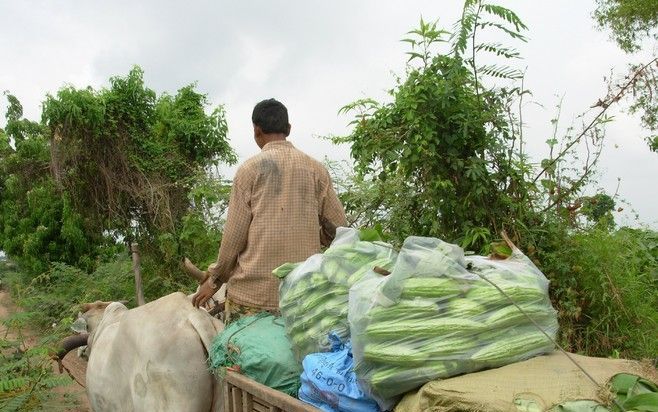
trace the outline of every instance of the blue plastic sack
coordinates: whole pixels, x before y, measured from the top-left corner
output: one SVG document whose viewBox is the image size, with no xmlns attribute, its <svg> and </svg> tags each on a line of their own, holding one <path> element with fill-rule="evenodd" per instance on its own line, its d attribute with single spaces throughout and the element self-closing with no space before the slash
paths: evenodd
<svg viewBox="0 0 658 412">
<path fill-rule="evenodd" d="M 353 370 L 353 360 L 350 342 L 343 344 L 337 334 L 329 333 L 329 339 L 332 347 L 330 352 L 308 354 L 303 361 L 303 372 L 301 376 L 301 387 L 299 391 L 299 399 L 313 405 L 326 412 L 379 412 L 380 410 L 376 402 L 365 394 L 358 385 L 356 376 Z"/>
</svg>

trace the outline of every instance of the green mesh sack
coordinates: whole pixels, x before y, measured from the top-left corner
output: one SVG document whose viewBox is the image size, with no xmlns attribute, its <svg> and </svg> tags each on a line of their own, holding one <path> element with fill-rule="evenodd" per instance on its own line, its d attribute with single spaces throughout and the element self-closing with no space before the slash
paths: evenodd
<svg viewBox="0 0 658 412">
<path fill-rule="evenodd" d="M 286 336 L 283 322 L 280 318 L 264 312 L 256 315 L 243 317 L 231 323 L 214 339 L 209 356 L 210 366 L 214 373 L 221 376 L 227 368 L 232 368 L 260 383 L 277 390 L 296 397 L 300 384 L 301 365 L 297 362 L 293 354 L 289 340 Z"/>
</svg>

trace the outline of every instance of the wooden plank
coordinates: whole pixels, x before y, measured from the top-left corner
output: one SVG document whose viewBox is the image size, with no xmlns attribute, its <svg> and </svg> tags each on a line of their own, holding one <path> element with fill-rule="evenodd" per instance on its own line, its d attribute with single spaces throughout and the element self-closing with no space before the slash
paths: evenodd
<svg viewBox="0 0 658 412">
<path fill-rule="evenodd" d="M 252 412 L 253 408 L 253 395 L 248 392 L 244 391 L 243 390 L 242 399 L 242 411 L 245 412 Z"/>
<path fill-rule="evenodd" d="M 145 304 L 145 301 L 142 286 L 142 280 L 139 251 L 137 243 L 132 243 L 131 246 L 132 257 L 133 263 L 133 267 L 135 282 L 136 300 L 139 307 Z"/>
<path fill-rule="evenodd" d="M 225 394 L 226 386 L 221 378 L 217 377 L 214 383 L 215 387 L 213 389 L 213 397 L 212 406 L 211 410 L 215 412 L 229 412 L 227 404 L 225 402 Z"/>
<path fill-rule="evenodd" d="M 272 404 L 269 408 L 269 412 L 281 412 L 281 410 L 277 407 L 273 405 Z"/>
<path fill-rule="evenodd" d="M 225 380 L 221 380 L 221 384 L 223 385 L 222 395 L 223 395 L 222 403 L 223 401 L 224 412 L 235 412 L 232 407 L 231 393 L 233 388 L 233 386 Z"/>
<path fill-rule="evenodd" d="M 268 407 L 273 406 L 284 412 L 319 412 L 319 410 L 311 405 L 303 402 L 279 391 L 270 388 L 240 374 L 228 370 L 225 379 L 225 380 L 234 386 L 242 389 L 252 394 L 254 397 L 259 398 L 266 402 Z"/>
<path fill-rule="evenodd" d="M 254 397 L 254 401 L 252 405 L 253 409 L 254 412 L 269 412 L 269 406 L 266 406 L 267 402 L 264 401 Z"/>
<path fill-rule="evenodd" d="M 242 412 L 242 389 L 238 387 L 233 387 L 231 392 L 232 396 L 232 402 L 233 412 Z"/>
</svg>

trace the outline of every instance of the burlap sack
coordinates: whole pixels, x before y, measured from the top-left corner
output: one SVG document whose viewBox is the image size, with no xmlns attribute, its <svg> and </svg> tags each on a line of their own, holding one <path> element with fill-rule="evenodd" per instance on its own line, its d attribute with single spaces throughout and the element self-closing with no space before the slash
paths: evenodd
<svg viewBox="0 0 658 412">
<path fill-rule="evenodd" d="M 605 403 L 610 399 L 610 392 L 595 385 L 561 352 L 553 353 L 499 368 L 427 383 L 416 392 L 407 394 L 394 410 L 398 412 L 417 412 L 421 411 L 444 412 L 474 411 L 479 412 L 514 412 L 531 410 L 544 411 L 556 405 L 572 400 L 587 399 Z M 654 368 L 636 361 L 588 357 L 570 354 L 600 385 L 605 387 L 609 380 L 618 373 L 628 373 L 637 375 L 654 382 L 658 382 L 658 374 Z"/>
</svg>

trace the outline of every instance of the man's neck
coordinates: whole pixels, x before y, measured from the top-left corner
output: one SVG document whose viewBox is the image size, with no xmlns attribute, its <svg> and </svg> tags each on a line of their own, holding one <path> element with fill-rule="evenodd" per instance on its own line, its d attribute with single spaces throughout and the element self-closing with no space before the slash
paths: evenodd
<svg viewBox="0 0 658 412">
<path fill-rule="evenodd" d="M 281 133 L 273 133 L 271 134 L 267 134 L 261 135 L 260 139 L 257 138 L 257 142 L 259 146 L 261 149 L 267 145 L 268 143 L 286 141 L 286 135 Z"/>
<path fill-rule="evenodd" d="M 285 134 L 281 133 L 273 133 L 269 134 L 264 134 L 263 136 L 263 140 L 265 144 L 276 141 L 285 141 L 287 136 Z"/>
</svg>

